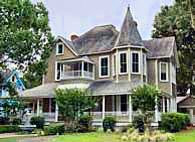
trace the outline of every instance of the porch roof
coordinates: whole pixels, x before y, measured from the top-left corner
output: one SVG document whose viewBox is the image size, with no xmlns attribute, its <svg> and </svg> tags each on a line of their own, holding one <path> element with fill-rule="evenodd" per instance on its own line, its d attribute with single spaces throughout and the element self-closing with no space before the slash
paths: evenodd
<svg viewBox="0 0 195 142">
<path fill-rule="evenodd" d="M 21 97 L 28 98 L 52 98 L 54 97 L 55 89 L 60 85 L 57 83 L 47 83 L 49 84 L 44 84 L 34 88 L 30 89 L 27 90 L 23 92 Z"/>
<path fill-rule="evenodd" d="M 128 94 L 132 93 L 130 91 L 138 86 L 144 84 L 141 82 L 126 82 L 128 81 L 118 82 L 118 83 L 114 81 L 108 80 L 104 80 L 102 81 L 96 81 L 92 83 L 89 87 L 89 89 L 92 93 L 93 96 L 111 95 L 117 95 Z"/>
</svg>

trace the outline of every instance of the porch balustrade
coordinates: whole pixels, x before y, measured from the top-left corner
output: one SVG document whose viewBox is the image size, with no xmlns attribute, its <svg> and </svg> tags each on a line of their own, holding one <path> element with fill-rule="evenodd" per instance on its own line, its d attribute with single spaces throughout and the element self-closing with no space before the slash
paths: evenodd
<svg viewBox="0 0 195 142">
<path fill-rule="evenodd" d="M 81 78 L 94 79 L 94 73 L 92 72 L 86 71 L 82 70 L 84 71 L 80 70 L 72 70 L 74 71 L 70 71 L 62 72 L 61 75 L 61 79 L 64 79 L 62 80 L 67 79 L 74 79 Z"/>
<path fill-rule="evenodd" d="M 55 112 L 50 112 L 52 113 L 47 112 L 47 114 L 45 111 L 44 113 L 40 113 L 39 116 L 41 116 L 45 118 L 45 121 L 50 122 L 54 122 L 55 120 Z M 37 113 L 31 113 L 30 117 L 37 116 Z"/>
</svg>

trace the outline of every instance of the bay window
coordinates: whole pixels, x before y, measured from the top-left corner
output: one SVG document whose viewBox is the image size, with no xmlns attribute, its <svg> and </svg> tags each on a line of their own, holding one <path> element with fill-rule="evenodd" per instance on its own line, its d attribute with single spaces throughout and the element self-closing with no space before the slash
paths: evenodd
<svg viewBox="0 0 195 142">
<path fill-rule="evenodd" d="M 140 66 L 139 62 L 140 58 L 139 60 L 140 57 L 139 52 L 132 52 L 131 56 L 132 54 L 132 73 L 140 73 Z"/>
<path fill-rule="evenodd" d="M 99 58 L 99 76 L 102 77 L 109 77 L 109 56 L 103 56 Z"/>
<path fill-rule="evenodd" d="M 122 52 L 121 54 L 120 52 L 120 62 L 119 60 L 120 64 L 120 74 L 127 73 L 127 53 Z"/>
</svg>

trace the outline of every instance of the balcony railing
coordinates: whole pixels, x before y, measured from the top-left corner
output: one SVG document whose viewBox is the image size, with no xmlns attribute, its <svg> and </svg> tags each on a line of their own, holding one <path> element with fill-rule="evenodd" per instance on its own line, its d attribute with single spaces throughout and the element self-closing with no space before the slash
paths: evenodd
<svg viewBox="0 0 195 142">
<path fill-rule="evenodd" d="M 92 79 L 93 80 L 94 79 L 94 75 L 93 72 L 84 71 L 80 70 L 75 70 L 73 71 L 66 71 L 61 73 L 61 78 L 62 80 L 71 79 L 84 78 L 88 79 Z"/>
</svg>

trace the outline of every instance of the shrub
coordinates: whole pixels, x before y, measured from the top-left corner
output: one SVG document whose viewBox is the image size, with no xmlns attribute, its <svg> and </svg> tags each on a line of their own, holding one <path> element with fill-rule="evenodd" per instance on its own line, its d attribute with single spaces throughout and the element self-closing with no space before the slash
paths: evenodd
<svg viewBox="0 0 195 142">
<path fill-rule="evenodd" d="M 0 133 L 5 133 L 18 132 L 20 131 L 20 128 L 18 126 L 14 125 L 0 125 Z"/>
<path fill-rule="evenodd" d="M 21 125 L 22 121 L 20 118 L 14 118 L 12 121 L 12 125 Z"/>
<path fill-rule="evenodd" d="M 138 129 L 140 133 L 143 133 L 145 129 L 144 124 L 144 122 L 143 117 L 144 119 L 143 115 L 139 114 L 140 115 L 135 116 L 132 123 L 133 123 L 133 127 L 136 129 Z"/>
<path fill-rule="evenodd" d="M 57 123 L 55 124 L 50 124 L 49 126 L 45 126 L 44 129 L 45 136 L 46 135 L 53 135 L 60 134 L 60 135 L 64 133 L 65 129 L 64 128 L 64 124 Z"/>
<path fill-rule="evenodd" d="M 103 128 L 105 133 L 109 128 L 113 133 L 115 127 L 116 121 L 117 120 L 113 117 L 105 117 L 103 121 Z"/>
<path fill-rule="evenodd" d="M 171 132 L 177 132 L 187 127 L 188 124 L 189 126 L 190 120 L 190 119 L 188 115 L 187 114 L 177 113 L 166 113 L 162 115 L 161 128 L 166 131 Z"/>
<path fill-rule="evenodd" d="M 36 125 L 36 128 L 41 129 L 44 127 L 45 120 L 44 117 L 36 116 L 37 117 L 32 117 L 30 121 L 31 125 Z"/>
<path fill-rule="evenodd" d="M 92 117 L 88 115 L 84 115 L 82 116 L 81 116 L 78 122 L 78 132 L 90 132 L 88 131 L 92 130 Z"/>
<path fill-rule="evenodd" d="M 9 118 L 7 117 L 0 117 L 0 125 L 5 125 L 9 124 Z"/>
</svg>

